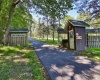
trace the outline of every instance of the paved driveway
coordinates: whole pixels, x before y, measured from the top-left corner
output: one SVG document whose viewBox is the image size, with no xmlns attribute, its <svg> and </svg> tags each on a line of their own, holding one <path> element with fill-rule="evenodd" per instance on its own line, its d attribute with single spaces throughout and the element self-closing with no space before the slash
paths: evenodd
<svg viewBox="0 0 100 80">
<path fill-rule="evenodd" d="M 57 47 L 55 47 L 51 45 L 45 44 L 41 42 L 35 40 L 31 38 L 29 38 L 29 39 L 34 47 L 37 54 L 40 60 L 44 66 L 47 71 L 47 72 L 50 76 L 51 80 L 100 80 L 100 63 L 97 63 L 93 61 L 86 57 L 81 56 L 73 53 L 73 52 L 65 50 L 60 49 Z"/>
</svg>

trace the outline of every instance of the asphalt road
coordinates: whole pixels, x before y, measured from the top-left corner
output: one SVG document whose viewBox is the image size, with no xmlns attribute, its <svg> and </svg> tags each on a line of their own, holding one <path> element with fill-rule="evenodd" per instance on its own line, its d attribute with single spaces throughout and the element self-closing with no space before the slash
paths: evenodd
<svg viewBox="0 0 100 80">
<path fill-rule="evenodd" d="M 31 42 L 33 47 L 34 47 L 38 57 L 45 68 L 51 79 L 52 80 L 100 80 L 100 64 L 99 62 L 95 62 L 90 59 L 86 57 L 81 56 L 72 52 L 68 50 L 64 50 L 54 46 L 43 43 L 33 39 L 34 38 L 29 38 L 30 42 Z"/>
</svg>

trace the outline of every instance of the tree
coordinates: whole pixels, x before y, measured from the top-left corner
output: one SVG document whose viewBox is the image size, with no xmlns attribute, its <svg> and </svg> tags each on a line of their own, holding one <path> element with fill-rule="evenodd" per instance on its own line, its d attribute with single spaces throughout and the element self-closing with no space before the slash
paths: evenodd
<svg viewBox="0 0 100 80">
<path fill-rule="evenodd" d="M 88 20 L 89 13 L 84 13 L 86 14 L 82 13 L 79 13 L 77 17 L 78 20 L 80 20 L 84 21 L 90 25 L 92 26 L 88 27 L 89 28 L 96 28 L 100 26 L 100 24 L 97 24 L 100 22 L 100 18 L 96 18 L 91 20 L 89 18 Z"/>
<path fill-rule="evenodd" d="M 34 23 L 34 19 L 33 19 L 31 14 L 30 13 L 27 9 L 27 8 L 23 6 L 20 6 L 16 7 L 16 8 L 13 15 L 12 20 L 11 27 L 14 28 L 27 28 L 27 26 L 33 26 L 30 24 Z"/>
<path fill-rule="evenodd" d="M 73 4 L 72 3 L 77 0 L 62 0 L 64 1 L 60 0 L 40 0 L 42 1 L 38 0 L 37 1 L 37 3 L 41 2 L 37 7 L 38 9 L 37 10 L 35 9 L 39 14 L 43 15 L 47 15 L 54 19 L 59 19 L 60 18 L 61 19 L 62 18 L 67 14 L 68 10 L 73 9 Z M 35 0 L 35 3 L 37 6 L 36 2 Z"/>
<path fill-rule="evenodd" d="M 14 12 L 14 10 L 16 6 L 20 1 L 21 0 L 12 0 L 12 2 L 10 6 L 9 15 L 7 24 L 5 34 L 4 39 L 4 43 L 7 44 L 7 41 L 10 28 L 12 19 L 12 16 Z"/>
<path fill-rule="evenodd" d="M 58 0 L 23 0 L 25 1 L 19 0 L 4 0 L 6 3 L 9 3 L 9 6 L 7 10 L 9 15 L 8 14 L 7 24 L 5 28 L 5 43 L 7 43 L 7 38 L 9 31 L 11 27 L 11 24 L 14 24 L 10 22 L 12 22 L 13 18 L 13 14 L 14 14 L 16 8 L 20 6 L 22 6 L 26 7 L 28 11 L 34 11 L 40 14 L 45 15 L 47 14 L 53 18 L 57 18 L 59 15 L 61 17 L 65 15 L 70 8 L 71 10 L 73 6 L 72 3 L 73 2 L 76 0 L 62 0 L 64 1 Z M 1 0 L 2 3 L 3 0 Z"/>
<path fill-rule="evenodd" d="M 89 19 L 90 18 L 91 19 L 95 18 L 99 18 L 100 16 L 100 0 L 78 0 L 76 3 L 76 8 L 77 8 L 79 13 L 89 13 L 90 15 Z"/>
<path fill-rule="evenodd" d="M 62 20 L 62 26 L 60 27 L 64 28 L 68 20 L 73 20 L 74 18 L 69 15 L 65 16 Z"/>
</svg>

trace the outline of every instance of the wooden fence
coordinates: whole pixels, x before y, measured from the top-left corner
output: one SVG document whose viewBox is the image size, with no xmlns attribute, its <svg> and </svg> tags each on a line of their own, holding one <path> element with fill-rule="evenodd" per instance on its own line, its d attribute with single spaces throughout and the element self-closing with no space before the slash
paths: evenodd
<svg viewBox="0 0 100 80">
<path fill-rule="evenodd" d="M 100 33 L 89 33 L 87 36 L 87 47 L 90 48 L 100 48 Z"/>
<path fill-rule="evenodd" d="M 26 34 L 11 34 L 10 45 L 16 46 L 19 45 L 26 46 L 27 42 L 27 40 L 26 42 L 27 38 Z"/>
</svg>

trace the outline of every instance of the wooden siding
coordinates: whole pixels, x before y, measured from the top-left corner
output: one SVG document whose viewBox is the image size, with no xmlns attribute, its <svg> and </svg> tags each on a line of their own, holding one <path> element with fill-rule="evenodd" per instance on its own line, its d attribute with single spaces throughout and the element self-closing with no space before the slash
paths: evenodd
<svg viewBox="0 0 100 80">
<path fill-rule="evenodd" d="M 76 44 L 75 48 L 77 49 L 75 50 L 86 50 L 86 37 L 85 28 L 83 27 L 84 28 L 80 27 L 75 27 L 75 36 L 76 36 L 77 33 L 79 36 L 82 36 L 82 39 L 74 39 L 76 40 L 75 43 L 76 41 L 75 45 Z M 75 37 L 75 38 L 76 38 L 77 37 Z"/>
<path fill-rule="evenodd" d="M 27 34 L 28 33 L 16 33 L 18 32 L 14 33 L 15 32 L 11 33 L 10 33 L 9 37 L 10 35 L 9 40 L 10 45 L 15 46 L 21 45 L 22 46 L 27 46 L 27 41 L 28 43 L 27 37 L 28 39 Z"/>
</svg>

